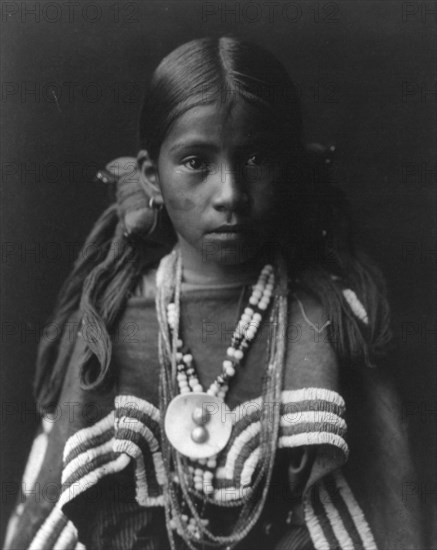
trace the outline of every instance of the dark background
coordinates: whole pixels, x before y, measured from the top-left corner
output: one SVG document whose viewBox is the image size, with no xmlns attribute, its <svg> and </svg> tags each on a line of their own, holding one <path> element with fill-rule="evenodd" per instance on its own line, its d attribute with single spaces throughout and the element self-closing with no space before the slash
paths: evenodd
<svg viewBox="0 0 437 550">
<path fill-rule="evenodd" d="M 232 32 L 270 48 L 285 64 L 301 90 L 307 140 L 337 146 L 334 175 L 338 184 L 347 191 L 353 208 L 359 243 L 379 262 L 388 280 L 397 348 L 389 361 L 401 389 L 403 422 L 407 425 L 421 478 L 416 487 L 427 523 L 431 525 L 436 490 L 436 295 L 435 291 L 436 257 L 436 108 L 435 29 L 434 2 L 311 1 L 291 2 L 105 2 L 101 0 L 92 2 L 2 2 L 2 206 L 2 387 L 2 526 L 12 507 L 37 420 L 31 390 L 37 342 L 61 284 L 70 269 L 77 250 L 96 218 L 110 200 L 105 185 L 92 182 L 95 171 L 117 156 L 137 154 L 136 125 L 144 86 L 162 56 L 191 38 Z"/>
</svg>

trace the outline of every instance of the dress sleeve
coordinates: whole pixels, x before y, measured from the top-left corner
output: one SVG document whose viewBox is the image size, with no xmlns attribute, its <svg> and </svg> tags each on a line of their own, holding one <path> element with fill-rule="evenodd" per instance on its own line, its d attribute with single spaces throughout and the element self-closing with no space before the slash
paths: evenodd
<svg viewBox="0 0 437 550">
<path fill-rule="evenodd" d="M 297 292 L 290 304 L 287 356 L 284 390 L 282 398 L 284 409 L 281 424 L 279 446 L 285 449 L 301 446 L 313 448 L 314 456 L 303 494 L 303 510 L 306 524 L 316 550 L 357 548 L 368 550 L 391 548 L 407 549 L 422 548 L 420 526 L 417 518 L 419 507 L 415 495 L 405 497 L 406 488 L 417 487 L 404 426 L 400 415 L 401 405 L 389 379 L 382 368 L 369 369 L 342 362 L 341 369 L 329 333 L 329 318 L 318 303 L 309 295 Z"/>
<path fill-rule="evenodd" d="M 338 361 L 330 339 L 328 329 L 330 322 L 323 310 L 316 300 L 305 294 L 295 295 L 290 302 L 287 331 L 287 348 L 283 390 L 281 398 L 281 414 L 279 434 L 279 448 L 283 450 L 304 447 L 314 449 L 315 456 L 307 483 L 311 484 L 331 470 L 345 463 L 348 455 L 348 447 L 346 441 L 345 402 L 339 391 Z"/>
</svg>

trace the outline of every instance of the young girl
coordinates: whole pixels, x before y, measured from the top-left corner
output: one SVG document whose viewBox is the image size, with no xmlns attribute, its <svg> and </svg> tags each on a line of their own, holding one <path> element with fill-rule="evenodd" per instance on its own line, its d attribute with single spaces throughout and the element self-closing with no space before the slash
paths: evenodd
<svg viewBox="0 0 437 550">
<path fill-rule="evenodd" d="M 398 406 L 390 387 L 372 367 L 389 340 L 388 313 L 381 277 L 369 261 L 353 249 L 343 196 L 327 182 L 325 152 L 303 147 L 301 114 L 296 90 L 281 64 L 268 51 L 229 37 L 191 41 L 166 56 L 153 75 L 140 120 L 141 149 L 132 169 L 129 159 L 117 159 L 99 178 L 117 181 L 117 201 L 100 217 L 62 290 L 52 321 L 59 329 L 59 339 L 41 342 L 35 388 L 44 419 L 24 475 L 22 495 L 10 524 L 7 549 L 201 549 L 212 548 L 316 550 L 329 549 L 419 548 L 411 491 L 404 492 L 405 484 L 414 482 L 397 412 Z"/>
</svg>

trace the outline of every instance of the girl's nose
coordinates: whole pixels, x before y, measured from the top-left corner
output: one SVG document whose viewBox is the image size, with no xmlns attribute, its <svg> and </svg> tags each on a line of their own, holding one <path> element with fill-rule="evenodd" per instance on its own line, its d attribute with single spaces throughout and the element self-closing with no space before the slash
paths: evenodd
<svg viewBox="0 0 437 550">
<path fill-rule="evenodd" d="M 244 179 L 236 166 L 232 166 L 228 165 L 223 165 L 217 173 L 215 179 L 216 191 L 213 203 L 215 209 L 219 211 L 234 211 L 243 210 L 248 206 L 249 198 L 244 185 Z"/>
</svg>

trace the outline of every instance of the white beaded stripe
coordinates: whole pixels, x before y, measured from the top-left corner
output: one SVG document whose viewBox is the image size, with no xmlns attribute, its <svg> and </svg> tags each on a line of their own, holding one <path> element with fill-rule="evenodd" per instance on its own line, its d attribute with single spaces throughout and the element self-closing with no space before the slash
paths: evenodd
<svg viewBox="0 0 437 550">
<path fill-rule="evenodd" d="M 349 511 L 350 515 L 359 534 L 365 550 L 377 550 L 377 546 L 369 525 L 366 520 L 363 512 L 357 502 L 340 469 L 338 469 L 329 476 L 334 478 L 336 486 L 336 493 L 344 502 Z M 320 500 L 323 506 L 326 518 L 328 519 L 335 536 L 339 540 L 341 550 L 349 550 L 355 547 L 348 533 L 341 515 L 341 511 L 337 509 L 322 481 L 319 485 L 320 495 Z M 330 550 L 329 542 L 325 536 L 320 524 L 320 518 L 316 515 L 311 503 L 312 496 L 309 492 L 304 499 L 304 505 L 306 521 L 310 534 L 316 550 Z"/>
<path fill-rule="evenodd" d="M 62 522 L 66 522 L 67 520 L 61 509 L 59 501 L 47 517 L 45 521 L 38 531 L 30 544 L 28 550 L 40 550 L 45 547 L 47 542 L 58 525 Z"/>
<path fill-rule="evenodd" d="M 280 421 L 280 426 L 284 428 L 305 424 L 328 424 L 332 425 L 341 432 L 345 432 L 347 428 L 345 420 L 334 413 L 326 411 L 309 410 L 311 411 L 292 411 L 281 416 Z"/>
<path fill-rule="evenodd" d="M 155 497 L 151 497 L 148 492 L 146 473 L 143 456 L 139 456 L 136 461 L 136 468 L 135 472 L 136 476 L 136 499 L 139 505 L 144 506 L 162 506 L 164 503 L 164 498 L 163 494 Z M 164 477 L 164 466 L 161 459 L 161 472 L 159 476 L 156 469 L 158 481 L 161 483 Z M 155 470 L 156 468 L 156 462 L 155 464 Z"/>
<path fill-rule="evenodd" d="M 304 509 L 305 521 L 312 541 L 314 546 L 315 550 L 331 550 L 329 542 L 326 538 L 323 530 L 320 524 L 318 517 L 313 508 L 311 504 L 311 492 L 304 499 Z"/>
<path fill-rule="evenodd" d="M 157 451 L 160 447 L 158 442 L 154 438 L 152 432 L 145 426 L 145 425 L 132 427 L 133 431 L 140 434 L 147 441 L 152 457 L 154 464 L 155 473 L 159 484 L 164 485 L 164 469 L 161 452 Z M 127 454 L 137 461 L 143 459 L 142 452 L 139 446 L 133 441 L 122 439 L 116 439 L 113 446 L 113 451 Z M 156 450 L 152 450 L 152 445 L 153 447 Z"/>
<path fill-rule="evenodd" d="M 152 453 L 157 452 L 160 447 L 160 442 L 156 439 L 154 434 L 146 424 L 135 418 L 124 416 L 118 419 L 118 423 L 116 429 L 115 436 L 116 440 L 118 439 L 117 434 L 121 429 L 125 429 L 139 434 L 146 440 Z M 119 439 L 125 439 L 123 437 Z"/>
<path fill-rule="evenodd" d="M 77 537 L 78 535 L 77 530 L 73 523 L 69 521 L 61 533 L 54 545 L 52 550 L 71 550 L 73 544 L 77 543 Z"/>
<path fill-rule="evenodd" d="M 98 436 L 109 430 L 113 430 L 115 414 L 112 410 L 108 415 L 95 424 L 93 426 L 81 429 L 68 439 L 64 447 L 63 455 L 64 461 L 73 450 L 84 443 L 90 444 L 90 440 L 94 437 Z"/>
<path fill-rule="evenodd" d="M 144 505 L 146 500 L 148 497 L 148 487 L 147 482 L 145 465 L 143 456 L 140 454 L 136 460 L 136 467 L 135 471 L 136 479 L 136 500 L 140 505 Z"/>
<path fill-rule="evenodd" d="M 126 408 L 128 409 L 137 410 L 150 416 L 154 421 L 159 422 L 160 416 L 159 409 L 152 404 L 148 401 L 139 398 L 132 395 L 118 395 L 115 399 L 115 405 L 116 409 Z"/>
<path fill-rule="evenodd" d="M 252 423 L 236 437 L 227 455 L 225 465 L 217 469 L 216 474 L 216 479 L 234 479 L 235 463 L 239 456 L 244 446 L 253 438 L 260 433 L 260 429 L 261 423 L 258 421 Z"/>
<path fill-rule="evenodd" d="M 330 523 L 333 531 L 339 543 L 342 550 L 354 550 L 354 545 L 344 525 L 341 517 L 324 486 L 323 482 L 319 484 L 320 496 L 321 501 Z"/>
<path fill-rule="evenodd" d="M 377 546 L 369 525 L 366 519 L 363 511 L 356 500 L 351 489 L 341 471 L 338 470 L 332 474 L 335 478 L 336 484 L 340 491 L 340 493 L 348 508 L 351 516 L 365 548 L 367 550 L 377 550 Z"/>
<path fill-rule="evenodd" d="M 282 392 L 281 397 L 283 403 L 291 403 L 303 401 L 325 401 L 330 402 L 342 408 L 345 408 L 345 402 L 341 395 L 334 391 L 324 388 L 310 387 L 296 390 L 286 390 Z"/>
<path fill-rule="evenodd" d="M 304 445 L 323 445 L 325 444 L 334 446 L 342 451 L 346 459 L 349 453 L 349 449 L 345 440 L 340 435 L 324 432 L 308 432 L 304 433 L 288 436 L 280 436 L 278 443 L 279 448 L 292 448 Z"/>
<path fill-rule="evenodd" d="M 124 453 L 132 458 L 136 460 L 141 457 L 141 450 L 138 445 L 134 442 L 130 440 L 122 439 L 114 440 L 113 447 L 114 452 L 120 453 Z"/>
<path fill-rule="evenodd" d="M 107 441 L 101 445 L 96 447 L 90 448 L 80 454 L 64 466 L 62 473 L 62 483 L 65 483 L 77 470 L 91 461 L 96 458 L 105 454 L 109 453 L 113 451 L 113 447 L 114 439 L 112 438 L 111 440 Z"/>
<path fill-rule="evenodd" d="M 258 463 L 260 459 L 261 448 L 257 447 L 250 455 L 246 461 L 245 460 L 244 466 L 242 470 L 240 481 L 241 486 L 246 486 L 250 484 L 253 474 Z"/>
<path fill-rule="evenodd" d="M 119 418 L 119 422 L 115 435 L 114 451 L 118 451 L 117 441 L 125 441 L 125 438 L 117 438 L 117 432 L 119 429 L 124 427 L 129 430 L 136 433 L 141 435 L 146 441 L 152 453 L 157 453 L 160 449 L 160 442 L 156 438 L 154 434 L 147 425 L 138 420 L 134 418 L 126 417 Z M 136 455 L 132 457 L 135 458 L 140 454 L 141 454 L 141 450 L 137 447 L 138 450 Z"/>
<path fill-rule="evenodd" d="M 152 456 L 154 464 L 155 472 L 156 477 L 158 482 L 160 485 L 164 485 L 165 479 L 165 472 L 164 465 L 162 457 L 162 455 L 159 451 L 159 453 L 154 453 Z"/>
<path fill-rule="evenodd" d="M 128 466 L 131 460 L 132 459 L 128 456 L 124 454 L 118 457 L 114 460 L 100 466 L 93 470 L 76 482 L 70 487 L 66 487 L 61 495 L 59 502 L 60 506 L 64 506 L 68 502 L 97 483 L 102 478 L 111 474 L 118 473 Z"/>
</svg>

